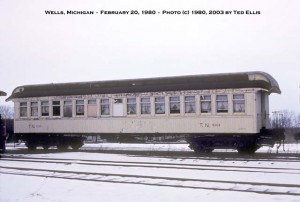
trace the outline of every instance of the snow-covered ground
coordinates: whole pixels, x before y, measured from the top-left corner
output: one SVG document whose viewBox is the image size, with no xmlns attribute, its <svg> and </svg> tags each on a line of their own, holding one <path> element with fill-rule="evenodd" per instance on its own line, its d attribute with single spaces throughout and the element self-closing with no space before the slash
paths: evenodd
<svg viewBox="0 0 300 202">
<path fill-rule="evenodd" d="M 192 152 L 192 151 L 188 146 L 188 144 L 136 144 L 116 143 L 85 143 L 81 150 L 110 151 L 168 151 L 173 152 L 171 151 L 178 152 Z M 300 144 L 284 144 L 284 145 L 274 145 L 274 147 L 263 147 L 257 150 L 256 153 L 281 153 L 290 154 L 288 153 L 300 154 Z M 24 143 L 18 144 L 13 144 L 11 143 L 6 145 L 9 150 L 15 150 L 27 148 L 26 147 Z M 236 152 L 235 150 L 229 149 L 216 149 L 215 152 Z M 278 150 L 277 148 L 279 146 Z"/>
<path fill-rule="evenodd" d="M 188 146 L 188 144 L 140 144 L 108 143 L 100 143 L 96 144 L 85 144 L 83 148 L 81 149 L 102 150 L 119 150 L 140 151 L 174 151 L 191 152 L 191 150 Z M 274 145 L 274 147 L 263 147 L 256 151 L 258 153 L 300 153 L 300 144 L 283 144 L 285 145 Z M 217 149 L 214 151 L 221 152 L 236 152 L 235 150 L 229 149 Z M 279 146 L 278 150 L 277 148 Z"/>
<path fill-rule="evenodd" d="M 186 144 L 149 144 L 145 145 L 121 144 L 86 144 L 82 150 L 113 150 L 124 151 L 124 153 L 102 153 L 81 151 L 77 152 L 66 152 L 58 153 L 53 150 L 46 152 L 41 151 L 33 154 L 23 152 L 23 144 L 14 148 L 12 144 L 7 146 L 8 153 L 2 156 L 0 163 L 0 201 L 111 201 L 133 202 L 138 201 L 181 201 L 293 201 L 300 201 L 300 146 L 296 144 L 285 145 L 285 151 L 280 147 L 278 156 L 276 155 L 277 149 L 262 148 L 253 156 L 238 156 L 233 150 L 218 150 L 212 155 L 203 156 L 189 155 L 156 155 L 146 155 L 142 152 L 134 154 L 127 153 L 126 150 L 145 151 L 191 152 Z M 218 156 L 218 152 L 223 155 Z"/>
</svg>

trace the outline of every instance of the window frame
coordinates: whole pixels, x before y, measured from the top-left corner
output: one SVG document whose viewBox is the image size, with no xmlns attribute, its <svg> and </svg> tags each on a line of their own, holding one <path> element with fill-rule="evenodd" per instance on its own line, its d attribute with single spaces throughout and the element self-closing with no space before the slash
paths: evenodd
<svg viewBox="0 0 300 202">
<path fill-rule="evenodd" d="M 200 114 L 211 114 L 212 112 L 212 95 L 207 95 L 203 94 L 205 95 L 200 95 Z M 204 111 L 203 107 L 202 109 L 202 103 L 209 103 L 209 110 L 206 111 L 208 112 Z M 208 97 L 211 99 L 206 99 Z"/>
<path fill-rule="evenodd" d="M 154 114 L 157 115 L 166 115 L 166 97 L 164 96 L 157 96 L 155 97 L 154 98 Z M 158 107 L 162 107 L 164 108 L 160 110 L 163 111 L 162 113 L 158 113 L 157 108 L 158 104 L 160 106 Z M 159 99 L 162 98 L 161 100 L 156 100 Z"/>
<path fill-rule="evenodd" d="M 61 105 L 61 101 L 57 100 L 52 100 L 52 116 L 55 117 L 61 117 L 62 115 Z M 58 108 L 59 110 L 59 115 L 55 115 L 54 112 L 57 111 L 53 109 L 55 108 Z M 60 104 L 55 104 L 54 102 L 58 102 Z"/>
<path fill-rule="evenodd" d="M 63 117 L 66 118 L 72 118 L 73 116 L 73 100 L 64 100 L 63 103 Z M 70 113 L 68 112 L 67 112 L 67 108 L 65 107 L 70 107 L 71 111 L 71 115 L 70 116 L 68 115 L 67 117 L 65 113 Z M 68 103 L 68 104 L 65 103 L 69 102 Z"/>
<path fill-rule="evenodd" d="M 100 116 L 110 116 L 111 114 L 111 107 L 110 98 L 101 98 L 100 101 L 100 106 L 99 113 L 100 111 Z M 102 111 L 104 110 L 102 110 L 104 106 L 108 106 L 108 112 L 107 114 L 103 114 Z M 105 102 L 101 102 L 105 100 L 109 101 L 107 103 Z"/>
<path fill-rule="evenodd" d="M 245 94 L 243 93 L 235 93 L 234 95 L 233 93 L 232 99 L 232 103 L 233 113 L 246 113 L 246 103 Z M 243 111 L 235 111 L 235 104 L 238 104 L 234 102 L 240 102 L 238 101 L 243 101 L 242 106 L 243 104 Z M 234 97 L 239 95 L 241 95 L 244 97 L 242 98 L 236 98 Z"/>
<path fill-rule="evenodd" d="M 181 101 L 180 96 L 170 96 L 169 99 L 169 111 L 170 115 L 177 115 L 181 113 Z M 171 105 L 178 105 L 179 107 L 178 109 L 174 109 L 170 108 L 173 106 Z M 178 100 L 172 100 L 172 98 L 178 98 Z"/>
<path fill-rule="evenodd" d="M 79 116 L 80 117 L 85 116 L 85 100 L 79 99 L 81 100 L 75 100 L 75 116 Z M 82 108 L 83 112 L 81 112 L 79 114 L 78 110 L 80 111 L 80 108 Z M 81 102 L 83 103 L 78 103 Z"/>
<path fill-rule="evenodd" d="M 228 94 L 220 94 L 216 95 L 216 113 L 221 114 L 225 114 L 229 113 L 229 101 L 228 96 L 229 98 Z M 227 109 L 225 105 L 225 108 L 223 110 L 219 110 L 218 102 L 219 103 L 221 103 L 222 102 L 223 107 L 225 102 L 226 104 L 227 102 Z M 219 99 L 217 98 L 221 96 L 226 96 L 226 100 Z"/>
<path fill-rule="evenodd" d="M 137 115 L 137 98 L 135 97 L 128 97 L 126 100 L 126 114 L 130 116 L 133 115 Z M 133 111 L 128 111 L 131 109 Z M 133 101 L 135 102 L 130 102 Z"/>
<path fill-rule="evenodd" d="M 149 96 L 143 96 L 145 97 L 141 97 L 140 100 L 140 112 L 142 116 L 152 115 L 151 114 L 151 97 Z M 148 111 L 147 109 L 147 113 L 143 113 L 143 108 L 145 107 L 149 109 Z M 147 99 L 147 101 L 144 100 Z"/>
<path fill-rule="evenodd" d="M 95 117 L 93 118 L 97 117 L 97 99 L 88 99 L 87 102 L 87 114 L 86 112 L 87 116 L 87 117 L 91 117 L 91 118 Z M 90 115 L 89 112 L 90 111 L 92 110 L 90 108 L 92 107 L 96 109 L 91 111 L 96 114 L 94 115 Z M 90 103 L 90 101 L 95 101 L 95 103 Z"/>
<path fill-rule="evenodd" d="M 28 116 L 28 102 L 24 101 L 26 102 L 20 102 L 19 105 L 19 117 L 22 118 L 27 118 Z M 24 111 L 25 113 L 24 117 L 21 112 L 22 112 L 22 109 L 26 109 Z M 22 104 L 25 104 L 25 106 L 22 106 Z"/>
<path fill-rule="evenodd" d="M 195 95 L 185 95 L 184 98 L 184 114 L 196 114 L 197 111 L 196 100 L 197 99 Z M 193 103 L 193 111 L 191 112 L 187 112 L 186 107 L 187 109 L 187 104 L 190 104 L 188 103 Z M 195 99 L 191 100 L 186 100 L 188 99 L 185 99 L 189 97 L 193 97 Z"/>
<path fill-rule="evenodd" d="M 30 117 L 38 117 L 39 115 L 39 106 L 38 101 L 31 101 L 30 104 Z M 36 104 L 34 107 L 33 104 Z M 35 112 L 33 111 L 35 108 Z M 35 113 L 37 114 L 32 114 Z"/>
<path fill-rule="evenodd" d="M 41 103 L 41 117 L 49 117 L 50 115 L 50 102 L 47 100 L 42 100 Z M 47 114 L 45 116 L 43 113 L 44 109 L 47 109 L 46 112 L 47 110 Z M 48 103 L 46 105 L 43 103 Z"/>
</svg>

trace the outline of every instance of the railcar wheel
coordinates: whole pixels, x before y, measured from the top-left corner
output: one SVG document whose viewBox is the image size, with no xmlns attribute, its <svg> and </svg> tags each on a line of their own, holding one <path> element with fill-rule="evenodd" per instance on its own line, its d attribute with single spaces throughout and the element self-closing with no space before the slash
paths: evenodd
<svg viewBox="0 0 300 202">
<path fill-rule="evenodd" d="M 57 144 L 57 149 L 60 150 L 64 151 L 68 149 L 68 145 L 64 144 L 59 144 L 58 146 Z"/>
<path fill-rule="evenodd" d="M 254 154 L 258 148 L 256 144 L 248 144 L 246 145 L 245 145 L 237 147 L 237 149 L 238 153 L 243 154 Z"/>
<path fill-rule="evenodd" d="M 212 153 L 214 149 L 204 149 L 204 152 L 207 153 Z"/>
<path fill-rule="evenodd" d="M 71 144 L 71 148 L 76 151 L 83 146 L 81 145 L 83 144 Z"/>
<path fill-rule="evenodd" d="M 28 150 L 36 150 L 37 146 L 37 145 L 31 142 L 26 142 L 26 147 L 27 145 Z"/>
<path fill-rule="evenodd" d="M 78 138 L 73 138 L 75 139 L 70 140 L 70 145 L 73 150 L 77 150 L 83 146 L 83 144 L 84 144 L 82 139 Z"/>
<path fill-rule="evenodd" d="M 50 146 L 48 145 L 44 145 L 42 146 L 44 150 L 48 150 Z"/>
<path fill-rule="evenodd" d="M 193 150 L 195 151 L 195 152 L 199 154 L 208 153 L 212 153 L 212 152 L 214 149 L 209 148 L 211 149 L 198 148 Z"/>
<path fill-rule="evenodd" d="M 203 146 L 203 143 L 201 142 L 194 142 L 196 141 L 192 142 L 189 145 L 189 147 L 193 150 L 195 151 L 193 152 L 200 154 L 206 153 L 210 153 L 215 149 L 211 146 L 213 145 L 211 143 L 208 148 L 208 146 Z"/>
<path fill-rule="evenodd" d="M 29 151 L 30 150 L 33 151 L 31 150 L 36 150 L 37 146 L 32 144 L 30 144 L 27 146 Z"/>
</svg>

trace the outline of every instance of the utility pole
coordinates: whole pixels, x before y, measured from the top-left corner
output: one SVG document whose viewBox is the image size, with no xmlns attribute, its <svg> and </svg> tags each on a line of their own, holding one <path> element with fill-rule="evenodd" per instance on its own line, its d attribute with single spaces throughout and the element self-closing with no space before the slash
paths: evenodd
<svg viewBox="0 0 300 202">
<path fill-rule="evenodd" d="M 4 153 L 6 149 L 5 145 L 6 137 L 6 128 L 3 127 L 5 127 L 4 122 L 2 119 L 1 113 L 0 115 L 0 153 Z M 0 96 L 6 96 L 6 93 L 0 90 Z"/>
<path fill-rule="evenodd" d="M 0 153 L 4 153 L 5 151 L 5 137 L 4 130 L 4 126 L 1 114 L 0 115 Z"/>
</svg>

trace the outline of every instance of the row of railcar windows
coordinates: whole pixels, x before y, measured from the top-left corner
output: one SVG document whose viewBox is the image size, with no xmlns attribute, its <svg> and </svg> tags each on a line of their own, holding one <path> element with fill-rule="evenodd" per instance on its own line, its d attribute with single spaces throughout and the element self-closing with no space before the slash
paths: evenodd
<svg viewBox="0 0 300 202">
<path fill-rule="evenodd" d="M 57 117 L 63 116 L 64 117 L 73 117 L 73 100 L 64 100 L 62 103 L 63 114 L 61 114 L 61 101 L 52 101 L 52 116 Z M 245 99 L 244 94 L 234 94 L 232 99 L 233 107 L 233 112 L 245 112 Z M 228 113 L 228 95 L 216 95 L 216 113 Z M 166 101 L 165 97 L 161 96 L 159 97 L 154 97 L 154 114 L 166 114 Z M 181 110 L 180 103 L 180 96 L 170 96 L 169 99 L 169 114 L 180 114 Z M 195 96 L 184 96 L 184 113 L 196 113 L 196 100 Z M 212 103 L 211 95 L 201 95 L 200 98 L 200 113 L 211 113 L 211 101 Z M 139 102 L 140 106 L 140 114 L 142 115 L 151 114 L 151 101 L 150 97 L 141 97 Z M 100 109 L 100 115 L 107 116 L 111 115 L 111 103 L 109 98 L 100 99 L 99 107 Z M 87 102 L 87 117 L 97 117 L 97 99 L 88 99 Z M 127 115 L 133 115 L 137 114 L 137 98 L 127 98 Z M 75 100 L 75 116 L 85 116 L 85 104 L 84 100 Z M 50 116 L 50 101 L 41 101 L 40 108 L 41 112 L 40 116 L 45 117 Z M 30 101 L 30 117 L 39 117 L 39 106 L 37 101 Z M 20 102 L 20 117 L 27 117 L 28 112 L 27 107 L 28 107 L 27 102 Z M 113 99 L 113 104 L 122 104 L 123 100 L 121 99 Z"/>
</svg>

